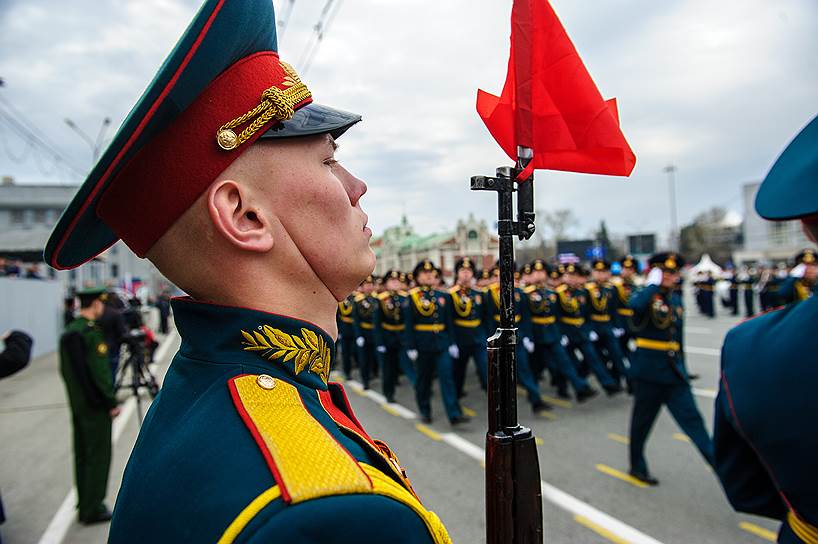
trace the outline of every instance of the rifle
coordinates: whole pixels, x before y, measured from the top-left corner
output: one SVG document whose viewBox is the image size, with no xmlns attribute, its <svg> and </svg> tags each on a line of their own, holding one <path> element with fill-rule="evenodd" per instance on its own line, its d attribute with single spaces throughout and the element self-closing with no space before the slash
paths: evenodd
<svg viewBox="0 0 818 544">
<path fill-rule="evenodd" d="M 500 285 L 500 325 L 488 341 L 488 430 L 486 436 L 486 512 L 488 544 L 516 544 L 541 543 L 543 538 L 542 503 L 539 466 L 535 440 L 531 429 L 520 425 L 517 420 L 516 391 L 516 337 L 514 298 L 514 258 L 513 237 L 517 235 L 521 241 L 530 238 L 535 230 L 534 218 L 533 175 L 515 186 L 515 181 L 530 160 L 530 149 L 519 147 L 516 167 L 497 167 L 496 177 L 477 176 L 471 177 L 471 190 L 494 191 L 498 193 L 498 217 Z M 517 221 L 513 219 L 513 192 L 517 192 Z"/>
</svg>

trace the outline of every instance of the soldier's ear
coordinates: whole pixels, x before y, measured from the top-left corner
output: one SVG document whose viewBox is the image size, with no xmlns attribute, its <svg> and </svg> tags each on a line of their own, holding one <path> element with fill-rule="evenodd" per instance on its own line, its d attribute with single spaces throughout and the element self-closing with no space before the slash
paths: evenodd
<svg viewBox="0 0 818 544">
<path fill-rule="evenodd" d="M 253 204 L 247 187 L 232 180 L 224 179 L 213 183 L 208 190 L 207 197 L 208 212 L 215 229 L 220 234 L 231 244 L 240 249 L 255 252 L 269 252 L 274 246 L 274 237 L 272 227 L 265 216 L 258 207 Z"/>
</svg>

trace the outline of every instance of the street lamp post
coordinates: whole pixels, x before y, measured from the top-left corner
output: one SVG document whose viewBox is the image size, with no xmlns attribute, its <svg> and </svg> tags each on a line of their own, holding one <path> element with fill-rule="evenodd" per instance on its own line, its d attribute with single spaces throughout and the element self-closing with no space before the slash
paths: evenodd
<svg viewBox="0 0 818 544">
<path fill-rule="evenodd" d="M 676 192 L 675 189 L 675 173 L 678 168 L 674 165 L 670 164 L 664 168 L 663 171 L 668 174 L 669 188 L 670 214 L 671 227 L 670 238 L 670 249 L 674 251 L 679 251 L 679 242 L 677 220 Z"/>
<path fill-rule="evenodd" d="M 65 123 L 88 144 L 92 151 L 92 164 L 96 163 L 100 153 L 103 140 L 106 132 L 111 123 L 111 119 L 109 117 L 105 117 L 102 122 L 96 140 L 91 139 L 84 131 L 83 132 L 74 121 L 69 118 L 65 118 Z"/>
</svg>

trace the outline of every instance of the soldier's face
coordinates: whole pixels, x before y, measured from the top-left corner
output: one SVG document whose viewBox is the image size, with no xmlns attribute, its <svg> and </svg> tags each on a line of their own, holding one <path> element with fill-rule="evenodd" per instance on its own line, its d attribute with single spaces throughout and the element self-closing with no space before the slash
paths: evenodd
<svg viewBox="0 0 818 544">
<path fill-rule="evenodd" d="M 396 291 L 400 289 L 402 285 L 399 279 L 395 278 L 389 278 L 386 282 L 385 286 L 387 290 L 394 291 Z"/>
<path fill-rule="evenodd" d="M 818 265 L 812 264 L 806 265 L 804 277 L 807 281 L 814 282 L 816 278 L 818 276 Z"/>
<path fill-rule="evenodd" d="M 457 280 L 458 284 L 465 286 L 471 285 L 473 277 L 473 270 L 466 268 L 459 268 L 457 275 Z"/>
<path fill-rule="evenodd" d="M 276 237 L 289 237 L 310 267 L 338 300 L 342 300 L 360 281 L 374 270 L 375 256 L 368 243 L 373 234 L 367 225 L 368 218 L 361 208 L 360 200 L 367 190 L 366 184 L 347 171 L 335 158 L 336 145 L 329 134 L 309 137 L 284 139 L 270 143 L 262 142 L 253 146 L 253 151 L 259 148 L 257 155 L 263 173 L 262 186 L 264 199 L 270 213 L 285 231 Z M 286 238 L 274 243 L 287 243 Z"/>
<path fill-rule="evenodd" d="M 434 287 L 437 283 L 437 274 L 433 271 L 421 270 L 418 274 L 416 279 L 418 284 L 424 286 L 430 287 Z"/>
<path fill-rule="evenodd" d="M 603 270 L 593 270 L 592 275 L 593 279 L 598 282 L 604 282 L 610 280 L 610 272 Z"/>
</svg>

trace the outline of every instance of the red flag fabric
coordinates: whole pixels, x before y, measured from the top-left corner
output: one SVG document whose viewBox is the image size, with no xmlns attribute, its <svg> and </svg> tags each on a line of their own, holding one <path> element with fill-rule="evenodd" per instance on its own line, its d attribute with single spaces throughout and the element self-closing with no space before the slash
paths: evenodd
<svg viewBox="0 0 818 544">
<path fill-rule="evenodd" d="M 533 149 L 533 158 L 520 179 L 527 179 L 535 168 L 609 175 L 628 176 L 634 168 L 636 158 L 620 129 L 616 99 L 604 101 L 560 21 L 547 0 L 514 0 L 512 14 L 511 49 L 507 77 L 500 97 L 478 89 L 477 111 L 495 139 L 512 160 L 517 160 L 517 145 Z"/>
</svg>

